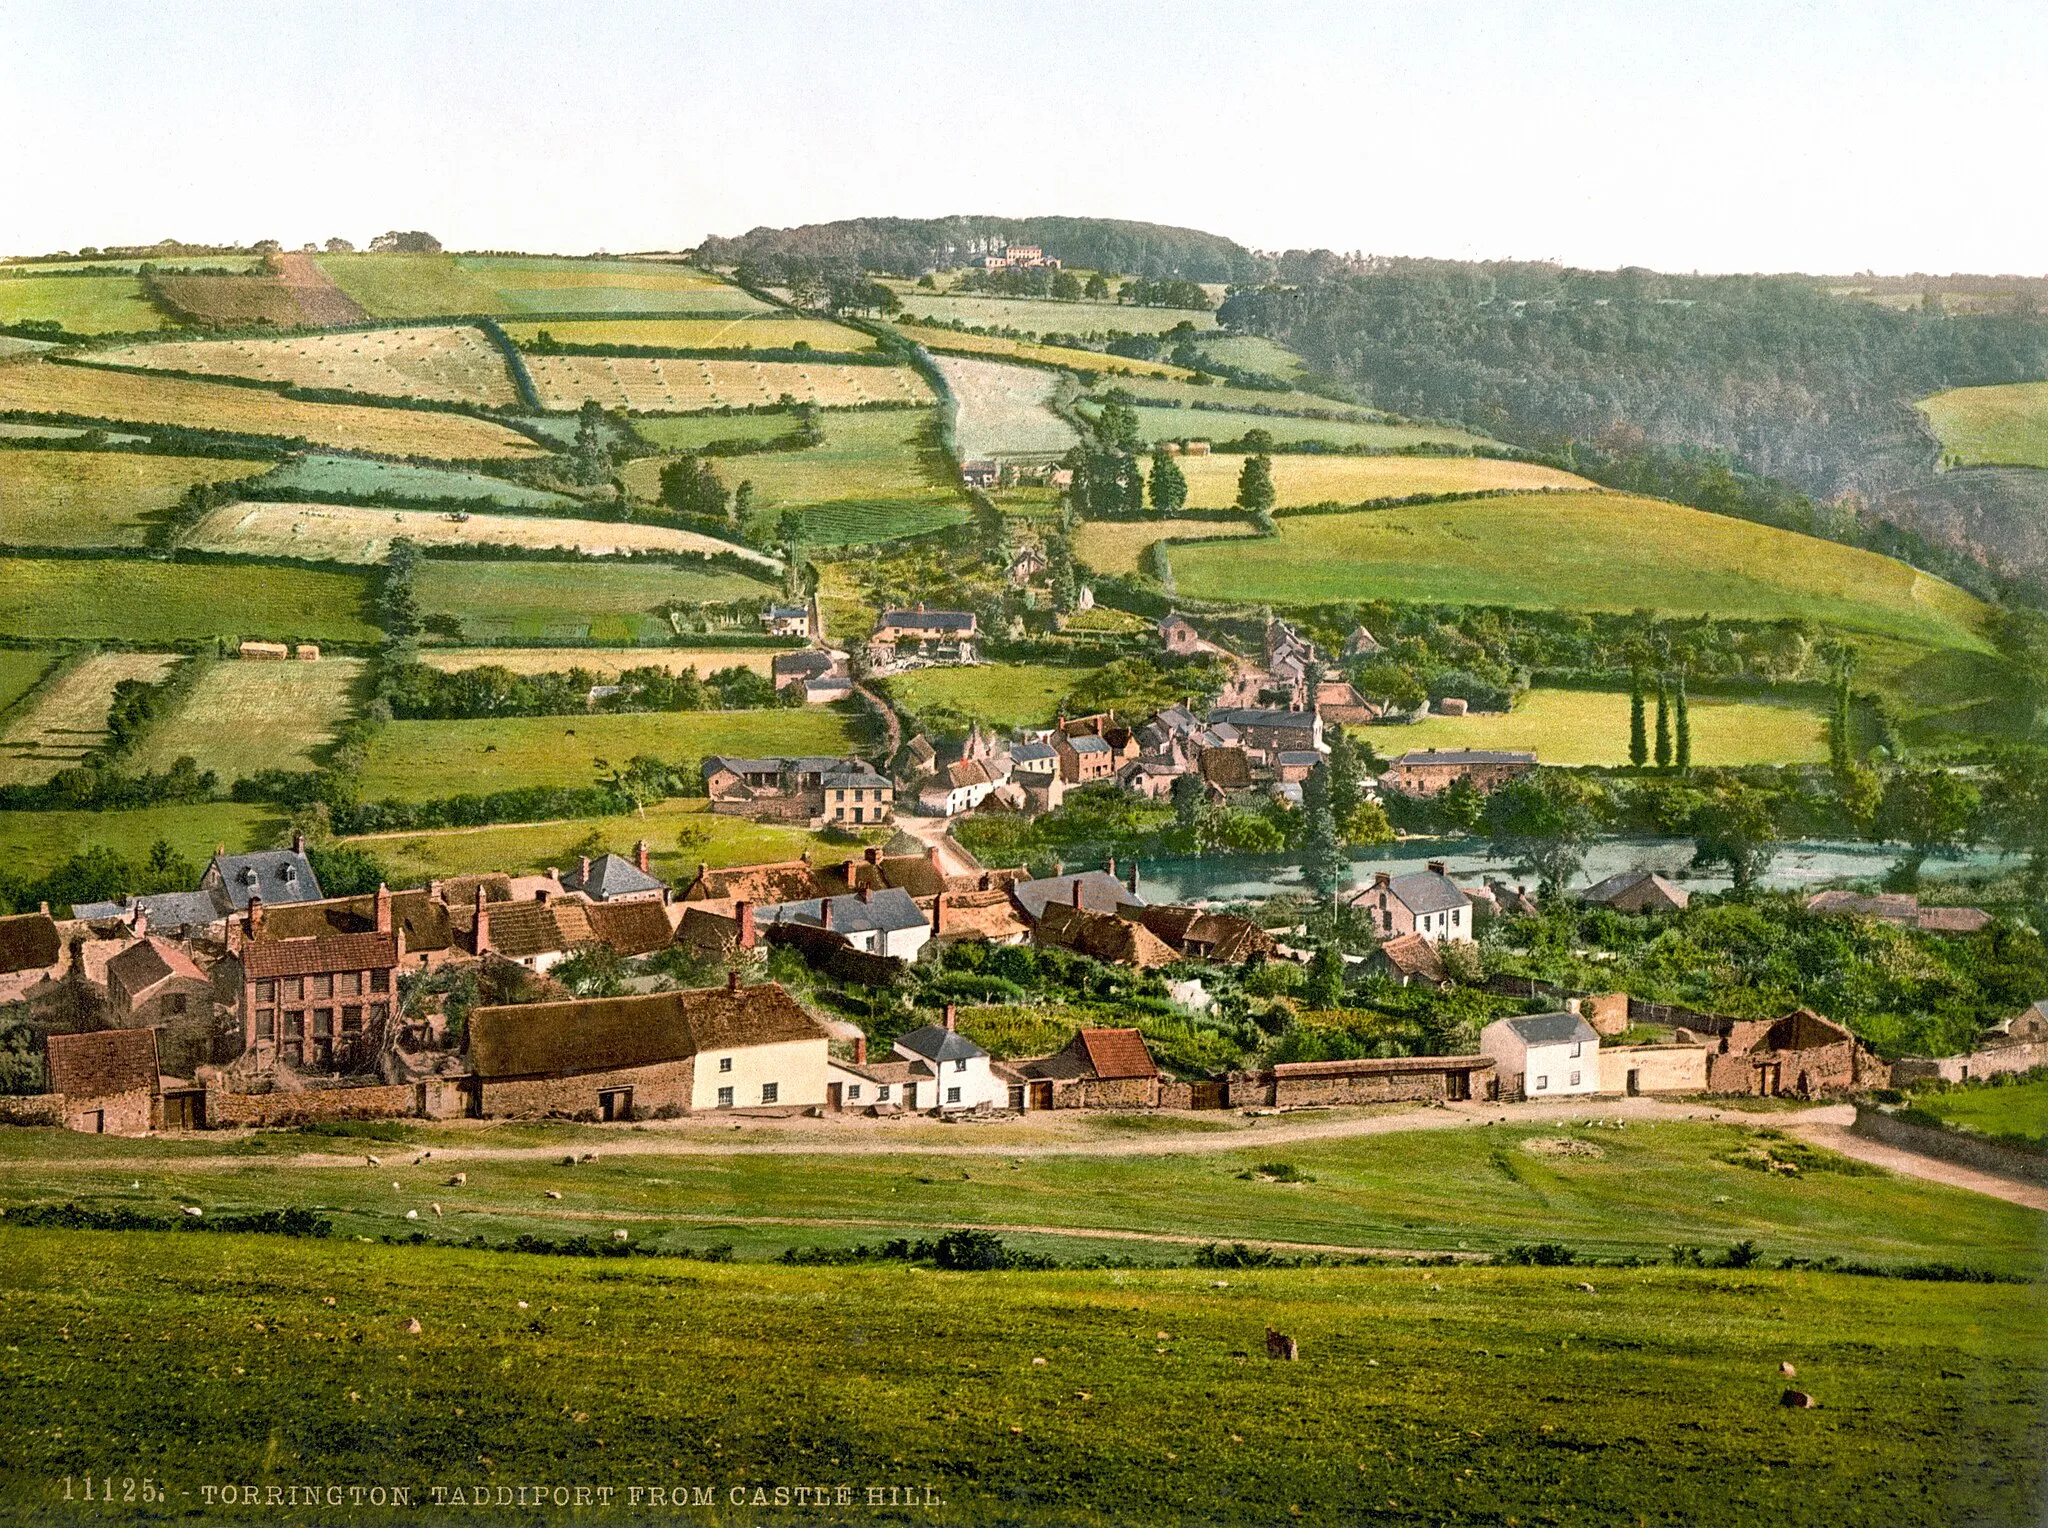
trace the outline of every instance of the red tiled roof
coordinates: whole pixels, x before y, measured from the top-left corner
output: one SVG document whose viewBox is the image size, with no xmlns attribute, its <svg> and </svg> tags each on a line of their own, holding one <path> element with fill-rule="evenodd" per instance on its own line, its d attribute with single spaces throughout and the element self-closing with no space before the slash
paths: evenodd
<svg viewBox="0 0 2048 1528">
<path fill-rule="evenodd" d="M 245 974 L 250 980 L 396 967 L 398 960 L 396 935 L 373 932 L 276 941 L 258 940 L 245 946 L 242 955 Z"/>
<path fill-rule="evenodd" d="M 1081 1029 L 1077 1038 L 1086 1051 L 1096 1075 L 1103 1079 L 1152 1077 L 1158 1075 L 1158 1067 L 1150 1055 L 1140 1031 L 1134 1028 Z"/>
<path fill-rule="evenodd" d="M 51 1089 L 67 1096 L 81 1098 L 104 1097 L 139 1090 L 158 1091 L 159 1069 L 156 1034 L 152 1028 L 98 1031 L 80 1034 L 50 1034 L 45 1045 Z"/>
</svg>

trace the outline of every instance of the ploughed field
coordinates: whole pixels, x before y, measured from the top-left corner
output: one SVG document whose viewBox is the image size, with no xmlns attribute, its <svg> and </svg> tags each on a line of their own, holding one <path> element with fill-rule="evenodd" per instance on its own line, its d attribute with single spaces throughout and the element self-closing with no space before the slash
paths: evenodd
<svg viewBox="0 0 2048 1528">
<path fill-rule="evenodd" d="M 449 402 L 506 407 L 520 401 L 501 352 L 480 329 L 464 326 L 363 331 L 273 339 L 162 341 L 94 353 L 95 359 L 114 364 L 189 373 L 230 376 L 311 389 L 332 389 Z"/>
<path fill-rule="evenodd" d="M 1954 586 L 1879 554 L 1628 494 L 1591 493 L 1527 495 L 1354 513 L 1281 517 L 1278 537 L 1170 549 L 1178 592 L 1192 598 L 1296 604 L 1380 598 L 1557 609 L 1634 610 L 1766 620 L 1801 617 L 1937 648 L 1983 649 L 1979 628 L 1988 607 Z"/>
</svg>

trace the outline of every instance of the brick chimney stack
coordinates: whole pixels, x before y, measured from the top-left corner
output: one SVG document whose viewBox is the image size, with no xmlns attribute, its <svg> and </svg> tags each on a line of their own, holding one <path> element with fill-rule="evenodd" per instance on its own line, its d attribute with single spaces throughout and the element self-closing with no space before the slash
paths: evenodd
<svg viewBox="0 0 2048 1528">
<path fill-rule="evenodd" d="M 1105 860 L 1105 871 L 1113 880 L 1116 876 L 1117 872 L 1117 860 L 1115 856 L 1111 855 Z"/>
<path fill-rule="evenodd" d="M 1081 878 L 1077 875 L 1071 880 L 1071 904 L 1077 911 L 1083 907 L 1083 884 Z"/>
<path fill-rule="evenodd" d="M 580 881 L 587 892 L 591 868 L 591 859 L 587 854 L 580 858 Z"/>
<path fill-rule="evenodd" d="M 138 939 L 145 937 L 148 932 L 148 915 L 146 907 L 137 904 L 132 921 L 132 931 Z"/>
<path fill-rule="evenodd" d="M 1134 859 L 1129 868 L 1127 881 L 1128 889 L 1133 896 L 1138 895 L 1139 891 L 1140 875 L 1138 862 Z"/>
<path fill-rule="evenodd" d="M 864 852 L 864 857 L 867 864 L 878 866 L 881 857 L 881 849 L 877 846 L 868 846 Z"/>
<path fill-rule="evenodd" d="M 634 856 L 637 869 L 643 874 L 649 874 L 649 864 L 650 846 L 647 840 L 643 838 L 636 842 Z"/>
<path fill-rule="evenodd" d="M 943 891 L 934 898 L 931 924 L 933 937 L 941 935 L 944 930 L 944 912 L 946 895 Z"/>
<path fill-rule="evenodd" d="M 480 880 L 476 888 L 474 902 L 474 938 L 475 952 L 481 957 L 491 949 L 489 930 L 489 909 L 485 887 Z"/>
<path fill-rule="evenodd" d="M 393 913 L 392 896 L 387 884 L 380 882 L 375 893 L 374 906 L 375 932 L 387 934 L 392 931 Z"/>
<path fill-rule="evenodd" d="M 823 896 L 820 900 L 820 928 L 830 931 L 832 924 L 831 899 Z"/>
<path fill-rule="evenodd" d="M 291 846 L 293 853 L 303 855 L 305 851 L 305 834 L 301 831 L 295 831 L 292 837 Z"/>
<path fill-rule="evenodd" d="M 1390 884 L 1391 877 L 1389 873 L 1384 871 L 1375 871 L 1373 879 L 1373 888 L 1378 889 L 1386 889 Z"/>
<path fill-rule="evenodd" d="M 957 1032 L 957 1005 L 950 1002 L 944 1006 L 943 1025 L 947 1032 Z"/>
<path fill-rule="evenodd" d="M 867 1060 L 867 1038 L 865 1034 L 855 1036 L 854 1043 L 854 1065 L 865 1065 Z"/>
<path fill-rule="evenodd" d="M 1430 860 L 1425 868 L 1431 873 L 1440 876 L 1446 875 L 1445 862 L 1441 860 Z"/>
<path fill-rule="evenodd" d="M 737 944 L 741 950 L 750 950 L 755 947 L 756 935 L 753 904 L 749 900 L 741 899 L 735 902 L 735 918 L 737 926 Z"/>
<path fill-rule="evenodd" d="M 263 917 L 263 906 L 261 896 L 251 895 L 246 914 L 246 938 L 253 942 L 261 936 Z"/>
<path fill-rule="evenodd" d="M 860 900 L 864 905 L 872 901 L 872 887 L 864 881 L 857 892 Z"/>
</svg>

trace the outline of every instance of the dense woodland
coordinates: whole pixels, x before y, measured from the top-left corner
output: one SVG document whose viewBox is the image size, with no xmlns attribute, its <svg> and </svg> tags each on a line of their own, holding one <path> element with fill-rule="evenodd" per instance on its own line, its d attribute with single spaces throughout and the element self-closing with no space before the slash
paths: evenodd
<svg viewBox="0 0 2048 1528">
<path fill-rule="evenodd" d="M 1007 243 L 1036 244 L 1071 267 L 1131 273 L 1150 278 L 1177 277 L 1195 281 L 1238 282 L 1264 279 L 1269 265 L 1233 240 L 1196 230 L 1120 220 L 1058 217 L 1007 218 L 963 215 L 937 219 L 865 218 L 783 229 L 757 228 L 737 238 L 709 237 L 699 247 L 697 257 L 706 264 L 755 266 L 777 272 L 793 264 L 809 268 L 847 267 L 910 276 L 931 270 L 976 263 L 983 252 Z"/>
</svg>

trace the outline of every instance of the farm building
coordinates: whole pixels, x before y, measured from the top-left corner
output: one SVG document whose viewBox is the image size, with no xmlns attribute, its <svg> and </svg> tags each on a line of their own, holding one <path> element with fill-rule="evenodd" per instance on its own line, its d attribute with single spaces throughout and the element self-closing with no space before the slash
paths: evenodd
<svg viewBox="0 0 2048 1528">
<path fill-rule="evenodd" d="M 222 1003 L 217 1014 L 213 976 L 197 964 L 188 950 L 156 936 L 146 934 L 108 961 L 105 966 L 106 1012 L 117 1028 L 153 1027 L 159 1030 L 160 1064 L 181 1075 L 189 1075 L 196 1066 L 232 1060 L 232 1010 Z"/>
<path fill-rule="evenodd" d="M 883 610 L 868 640 L 869 657 L 879 668 L 913 657 L 930 662 L 973 663 L 976 659 L 978 626 L 977 618 L 973 612 L 929 610 L 921 601 L 914 609 Z"/>
<path fill-rule="evenodd" d="M 826 1103 L 827 1031 L 776 982 L 743 987 L 736 972 L 723 987 L 627 997 L 477 1008 L 470 1015 L 470 1052 L 476 1112 L 487 1117 L 580 1117 L 616 1121 L 661 1114 L 745 1108 L 790 1112 Z"/>
<path fill-rule="evenodd" d="M 63 947 L 56 924 L 46 906 L 39 912 L 0 918 L 0 1003 L 18 1002 L 43 983 L 61 976 L 64 968 Z"/>
<path fill-rule="evenodd" d="M 1133 918 L 1180 956 L 1226 965 L 1239 965 L 1256 958 L 1271 958 L 1278 950 L 1273 937 L 1251 920 L 1240 915 L 1210 912 L 1199 908 L 1170 905 L 1152 905 L 1122 915 Z"/>
<path fill-rule="evenodd" d="M 1080 1029 L 1063 1049 L 1048 1055 L 1022 1059 L 1004 1065 L 1017 1079 L 1008 1083 L 1009 1106 L 1020 1111 L 1065 1108 L 1157 1108 L 1161 1100 L 1161 1072 L 1136 1028 Z"/>
<path fill-rule="evenodd" d="M 1691 1015 L 1677 1033 L 1680 1040 L 1703 1040 L 1707 1047 L 1707 1087 L 1710 1092 L 1776 1096 L 1812 1096 L 1889 1083 L 1891 1068 L 1871 1054 L 1848 1029 L 1802 1007 L 1773 1020 L 1744 1020 L 1705 1015 Z"/>
<path fill-rule="evenodd" d="M 1581 902 L 1627 913 L 1661 913 L 1685 910 L 1689 903 L 1689 892 L 1648 869 L 1635 869 L 1613 875 L 1579 892 Z"/>
<path fill-rule="evenodd" d="M 1707 1046 L 1701 1043 L 1674 1042 L 1616 1047 L 1601 1046 L 1598 1057 L 1599 1090 L 1602 1094 L 1631 1096 L 1663 1092 L 1697 1093 L 1707 1091 Z"/>
<path fill-rule="evenodd" d="M 68 1129 L 90 1133 L 140 1135 L 157 1125 L 162 1090 L 156 1033 L 152 1028 L 107 1029 L 80 1034 L 51 1034 L 45 1041 L 49 1088 L 63 1098 L 63 1122 Z"/>
<path fill-rule="evenodd" d="M 1181 958 L 1175 950 L 1139 922 L 1110 913 L 1094 913 L 1076 905 L 1054 903 L 1046 906 L 1033 927 L 1033 941 L 1038 947 L 1063 949 L 1108 963 L 1144 970 L 1166 966 Z M 1077 898 L 1082 894 L 1078 882 L 1074 889 Z"/>
<path fill-rule="evenodd" d="M 1231 1074 L 1228 1096 L 1230 1106 L 1298 1107 L 1364 1103 L 1462 1101 L 1493 1096 L 1495 1060 L 1487 1055 L 1397 1057 L 1277 1064 L 1261 1072 Z"/>
<path fill-rule="evenodd" d="M 1392 760 L 1380 783 L 1385 787 L 1412 797 L 1432 798 L 1459 780 L 1468 780 L 1476 788 L 1484 792 L 1508 780 L 1533 771 L 1538 766 L 1535 753 L 1481 750 L 1444 750 L 1432 749 L 1408 752 Z"/>
<path fill-rule="evenodd" d="M 1323 720 L 1316 711 L 1253 706 L 1219 707 L 1211 709 L 1208 720 L 1211 725 L 1226 724 L 1236 729 L 1241 744 L 1255 765 L 1269 765 L 1280 752 L 1324 752 Z"/>
<path fill-rule="evenodd" d="M 717 754 L 703 759 L 701 769 L 713 812 L 822 827 L 828 822 L 844 824 L 882 824 L 892 819 L 895 794 L 894 783 L 859 758 L 817 756 L 752 758 Z"/>
<path fill-rule="evenodd" d="M 1499 1019 L 1481 1029 L 1481 1053 L 1491 1058 L 1498 1076 L 1500 1097 L 1512 1099 L 1594 1094 L 1600 1091 L 1599 1035 L 1578 1013 L 1560 1012 Z"/>
</svg>

